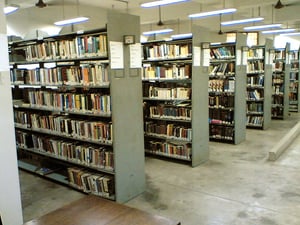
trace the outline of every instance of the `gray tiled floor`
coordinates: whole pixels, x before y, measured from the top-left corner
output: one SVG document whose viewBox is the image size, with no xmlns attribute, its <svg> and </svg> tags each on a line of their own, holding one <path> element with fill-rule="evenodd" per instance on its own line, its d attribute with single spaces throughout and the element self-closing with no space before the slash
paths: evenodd
<svg viewBox="0 0 300 225">
<path fill-rule="evenodd" d="M 300 136 L 296 139 L 276 162 L 267 161 L 268 151 L 300 118 L 300 114 L 294 114 L 284 121 L 278 120 L 272 122 L 271 128 L 266 131 L 256 130 L 247 130 L 247 136 L 246 141 L 238 145 L 234 145 L 210 142 L 210 161 L 193 169 L 186 165 L 150 158 L 146 158 L 146 168 L 147 186 L 146 191 L 126 204 L 149 212 L 177 219 L 181 221 L 183 225 L 284 225 L 300 225 L 300 172 Z M 81 197 L 83 194 L 20 171 L 22 196 L 25 221 L 41 215 Z"/>
</svg>

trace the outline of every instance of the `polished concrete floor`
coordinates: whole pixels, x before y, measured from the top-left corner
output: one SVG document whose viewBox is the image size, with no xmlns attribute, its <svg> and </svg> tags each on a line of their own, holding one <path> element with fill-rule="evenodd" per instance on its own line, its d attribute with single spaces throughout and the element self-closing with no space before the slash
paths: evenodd
<svg viewBox="0 0 300 225">
<path fill-rule="evenodd" d="M 247 130 L 246 141 L 238 145 L 210 142 L 210 160 L 202 165 L 192 168 L 186 165 L 161 160 L 153 158 L 146 158 L 146 172 L 147 184 L 146 191 L 126 204 L 146 211 L 179 220 L 184 225 L 300 225 L 300 219 L 300 136 L 294 140 L 288 148 L 278 160 L 274 162 L 268 161 L 268 150 L 300 120 L 300 113 L 290 115 L 286 121 L 278 120 L 272 121 L 271 128 L 265 131 L 259 130 Z M 24 172 L 20 170 L 20 176 L 24 221 L 30 220 L 62 206 L 83 196 L 81 193 Z"/>
</svg>

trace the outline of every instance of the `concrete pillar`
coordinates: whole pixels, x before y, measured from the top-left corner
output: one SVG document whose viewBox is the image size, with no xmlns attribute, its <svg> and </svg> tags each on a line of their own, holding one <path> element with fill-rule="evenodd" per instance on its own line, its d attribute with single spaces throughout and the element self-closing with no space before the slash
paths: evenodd
<svg viewBox="0 0 300 225">
<path fill-rule="evenodd" d="M 0 0 L 0 5 L 0 147 L 0 212 L 3 225 L 19 225 L 23 224 L 22 208 L 21 204 L 20 189 L 17 161 L 14 127 L 13 114 L 11 90 L 9 74 L 8 53 L 6 30 L 6 19 L 4 13 L 3 14 L 4 1 Z"/>
</svg>

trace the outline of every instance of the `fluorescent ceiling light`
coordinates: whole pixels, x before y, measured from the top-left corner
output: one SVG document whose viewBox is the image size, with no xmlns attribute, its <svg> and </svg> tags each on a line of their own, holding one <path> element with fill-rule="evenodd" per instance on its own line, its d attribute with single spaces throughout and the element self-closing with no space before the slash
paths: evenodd
<svg viewBox="0 0 300 225">
<path fill-rule="evenodd" d="M 268 24 L 264 25 L 252 26 L 244 27 L 244 30 L 249 31 L 261 30 L 264 29 L 277 28 L 281 27 L 282 24 Z"/>
<path fill-rule="evenodd" d="M 7 5 L 7 6 L 3 8 L 5 16 L 6 15 L 12 13 L 19 9 L 19 6 L 17 5 Z"/>
<path fill-rule="evenodd" d="M 179 3 L 188 1 L 190 0 L 161 0 L 157 1 L 149 2 L 141 4 L 141 7 L 147 8 L 152 7 L 160 6 L 165 5 Z"/>
<path fill-rule="evenodd" d="M 222 22 L 221 23 L 222 26 L 226 26 L 235 25 L 249 23 L 254 22 L 258 22 L 264 20 L 264 18 L 260 17 L 256 17 L 258 18 L 251 18 L 238 20 L 234 20 L 230 21 Z"/>
<path fill-rule="evenodd" d="M 160 30 L 156 30 L 143 32 L 143 35 L 148 36 L 154 35 L 157 34 L 162 34 L 169 33 L 173 31 L 173 29 L 162 29 Z"/>
<path fill-rule="evenodd" d="M 296 32 L 292 33 L 283 33 L 279 35 L 281 36 L 300 36 L 300 32 Z"/>
<path fill-rule="evenodd" d="M 85 22 L 90 19 L 86 17 L 78 17 L 76 18 L 68 19 L 60 21 L 55 22 L 54 24 L 58 26 L 62 26 L 72 24 Z"/>
<path fill-rule="evenodd" d="M 297 29 L 289 28 L 291 29 L 283 29 L 271 30 L 263 31 L 260 33 L 265 34 L 274 34 L 279 33 L 277 34 L 282 33 L 286 33 L 293 32 Z"/>
<path fill-rule="evenodd" d="M 191 14 L 187 17 L 192 18 L 202 18 L 212 16 L 223 14 L 228 14 L 233 13 L 237 11 L 235 8 L 227 8 L 229 9 L 216 10 L 214 11 L 202 12 L 194 14 Z"/>
<path fill-rule="evenodd" d="M 184 34 L 179 34 L 171 35 L 171 38 L 174 39 L 189 38 L 193 37 L 192 36 L 192 33 L 186 33 Z"/>
</svg>

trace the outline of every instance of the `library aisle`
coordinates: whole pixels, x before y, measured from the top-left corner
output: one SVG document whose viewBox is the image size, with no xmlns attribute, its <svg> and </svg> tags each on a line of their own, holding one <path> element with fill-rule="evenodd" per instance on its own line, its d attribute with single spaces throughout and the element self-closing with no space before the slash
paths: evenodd
<svg viewBox="0 0 300 225">
<path fill-rule="evenodd" d="M 300 224 L 300 189 L 299 184 L 300 176 L 299 172 L 300 166 L 300 136 L 296 139 L 276 162 L 267 161 L 269 149 L 300 119 L 300 113 L 294 113 L 285 120 L 273 120 L 269 129 L 265 131 L 251 129 L 246 131 L 246 141 L 238 145 L 232 145 L 214 142 L 210 142 L 210 160 L 206 163 L 194 168 L 187 165 L 170 162 L 152 158 L 146 158 L 146 164 L 147 187 L 146 192 L 125 204 L 152 213 L 179 220 L 184 225 L 251 225 L 255 224 L 264 225 L 278 225 L 283 224 L 296 225 Z M 83 196 L 81 193 L 20 171 L 24 218 L 27 221 L 60 207 Z"/>
</svg>

